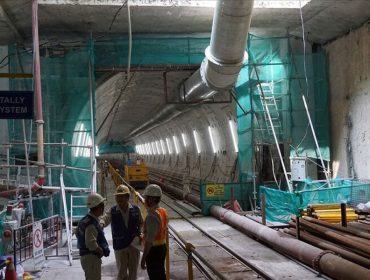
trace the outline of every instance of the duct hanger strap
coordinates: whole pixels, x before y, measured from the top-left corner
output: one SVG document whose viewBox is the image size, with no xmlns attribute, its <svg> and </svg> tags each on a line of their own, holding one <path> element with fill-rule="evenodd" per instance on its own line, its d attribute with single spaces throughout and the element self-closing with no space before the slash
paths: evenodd
<svg viewBox="0 0 370 280">
<path fill-rule="evenodd" d="M 214 57 L 209 46 L 205 51 L 206 59 L 202 62 L 201 69 L 201 75 L 203 80 L 210 88 L 219 89 L 224 89 L 232 87 L 235 83 L 237 79 L 241 68 L 248 57 L 247 53 L 245 52 L 242 60 L 235 63 L 231 63 L 225 59 L 226 60 L 221 60 Z"/>
<path fill-rule="evenodd" d="M 329 250 L 325 250 L 323 251 L 315 257 L 312 261 L 312 265 L 313 269 L 314 269 L 319 272 L 321 273 L 322 272 L 320 268 L 320 264 L 321 258 L 325 255 L 330 253 L 331 254 L 336 255 L 333 251 Z"/>
</svg>

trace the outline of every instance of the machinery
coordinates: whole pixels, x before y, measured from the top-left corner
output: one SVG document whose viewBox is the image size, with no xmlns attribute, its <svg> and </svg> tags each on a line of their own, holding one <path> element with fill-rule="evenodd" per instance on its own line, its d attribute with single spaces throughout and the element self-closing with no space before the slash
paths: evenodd
<svg viewBox="0 0 370 280">
<path fill-rule="evenodd" d="M 124 170 L 125 180 L 132 186 L 138 188 L 145 188 L 149 183 L 149 174 L 147 165 L 146 165 L 142 159 L 137 159 L 135 163 L 133 160 L 128 160 L 126 165 L 124 166 Z"/>
</svg>

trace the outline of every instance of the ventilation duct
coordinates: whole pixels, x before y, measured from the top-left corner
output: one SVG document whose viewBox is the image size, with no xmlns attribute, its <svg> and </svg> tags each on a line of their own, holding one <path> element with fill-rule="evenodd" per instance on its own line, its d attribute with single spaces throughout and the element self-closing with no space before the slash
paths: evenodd
<svg viewBox="0 0 370 280">
<path fill-rule="evenodd" d="M 215 8 L 212 29 L 210 45 L 205 52 L 205 58 L 197 71 L 183 83 L 180 92 L 180 99 L 185 102 L 201 102 L 211 98 L 217 93 L 227 92 L 234 86 L 242 66 L 247 58 L 247 54 L 245 51 L 250 24 L 254 1 L 236 0 L 218 0 Z M 130 133 L 129 138 L 139 135 L 159 125 L 172 119 L 191 108 L 182 104 L 168 105 L 155 116 Z"/>
</svg>

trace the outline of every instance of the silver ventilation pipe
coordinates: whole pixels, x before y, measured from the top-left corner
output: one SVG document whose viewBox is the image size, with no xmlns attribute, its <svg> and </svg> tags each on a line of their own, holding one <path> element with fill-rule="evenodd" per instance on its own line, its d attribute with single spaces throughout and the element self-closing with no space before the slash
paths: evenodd
<svg viewBox="0 0 370 280">
<path fill-rule="evenodd" d="M 205 51 L 205 58 L 202 63 L 200 68 L 192 76 L 187 79 L 181 87 L 180 94 L 180 99 L 185 102 L 196 102 L 201 103 L 206 100 L 212 98 L 216 93 L 230 90 L 234 85 L 244 62 L 247 58 L 247 54 L 245 51 L 250 24 L 254 1 L 238 0 L 218 0 L 215 8 L 212 29 L 210 46 Z M 170 120 L 191 108 L 189 105 L 181 104 L 167 106 L 155 116 L 130 133 L 129 139 L 150 130 L 159 125 Z"/>
</svg>

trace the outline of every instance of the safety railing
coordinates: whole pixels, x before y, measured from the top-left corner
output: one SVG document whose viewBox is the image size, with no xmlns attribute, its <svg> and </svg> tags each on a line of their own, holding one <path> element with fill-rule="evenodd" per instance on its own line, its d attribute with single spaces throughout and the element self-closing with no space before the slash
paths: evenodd
<svg viewBox="0 0 370 280">
<path fill-rule="evenodd" d="M 116 187 L 117 187 L 122 184 L 124 184 L 129 187 L 132 195 L 132 199 L 133 203 L 139 207 L 141 211 L 144 218 L 145 218 L 147 213 L 146 210 L 145 204 L 145 200 L 141 194 L 134 189 L 136 188 L 133 187 L 120 175 L 119 170 L 114 167 L 111 163 L 107 162 L 106 161 L 108 168 L 107 166 L 109 172 Z"/>
<path fill-rule="evenodd" d="M 18 264 L 23 262 L 33 257 L 33 224 L 28 224 L 13 230 L 13 252 L 15 263 Z M 46 258 L 59 255 L 58 247 L 58 243 L 60 236 L 60 231 L 59 216 L 56 215 L 37 221 L 42 223 L 42 239 L 44 251 L 55 247 L 55 251 L 49 255 L 45 255 Z M 49 253 L 52 250 L 48 250 Z"/>
</svg>

